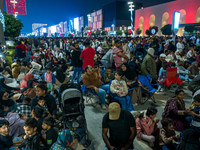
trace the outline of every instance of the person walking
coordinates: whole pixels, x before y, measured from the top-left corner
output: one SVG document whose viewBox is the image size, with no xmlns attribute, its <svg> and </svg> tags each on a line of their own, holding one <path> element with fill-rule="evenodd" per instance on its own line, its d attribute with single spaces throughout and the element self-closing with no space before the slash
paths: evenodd
<svg viewBox="0 0 200 150">
<path fill-rule="evenodd" d="M 79 81 L 82 70 L 82 60 L 80 60 L 81 51 L 80 53 L 79 49 L 80 50 L 79 44 L 78 43 L 74 43 L 74 45 L 73 45 L 75 48 L 73 52 L 72 53 L 72 57 L 71 62 L 73 66 L 74 73 L 72 79 L 71 78 L 71 83 L 73 83 L 75 78 L 77 77 L 77 82 L 80 86 L 80 81 Z"/>
</svg>

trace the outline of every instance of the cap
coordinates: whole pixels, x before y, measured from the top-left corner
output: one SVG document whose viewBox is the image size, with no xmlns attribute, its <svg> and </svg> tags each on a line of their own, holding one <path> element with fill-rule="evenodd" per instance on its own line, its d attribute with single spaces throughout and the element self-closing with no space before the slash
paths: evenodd
<svg viewBox="0 0 200 150">
<path fill-rule="evenodd" d="M 121 109 L 119 104 L 116 102 L 114 102 L 110 104 L 109 107 L 109 119 L 112 120 L 118 120 L 120 116 Z"/>
<path fill-rule="evenodd" d="M 164 57 L 165 59 L 166 56 L 163 52 L 160 56 L 160 57 Z"/>
</svg>

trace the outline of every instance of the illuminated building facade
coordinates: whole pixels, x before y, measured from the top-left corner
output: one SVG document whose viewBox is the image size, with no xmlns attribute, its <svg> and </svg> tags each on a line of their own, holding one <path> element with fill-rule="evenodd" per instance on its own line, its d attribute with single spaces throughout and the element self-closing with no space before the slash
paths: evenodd
<svg viewBox="0 0 200 150">
<path fill-rule="evenodd" d="M 145 31 L 150 28 L 148 27 L 151 26 L 158 26 L 159 31 L 157 34 L 157 35 L 161 35 L 161 31 L 160 30 L 164 25 L 168 24 L 172 24 L 173 11 L 178 11 L 181 13 L 180 20 L 180 27 L 182 23 L 182 25 L 189 24 L 200 23 L 200 0 L 178 0 L 174 1 L 162 4 L 144 8 L 145 9 L 140 9 L 135 11 L 135 32 L 137 28 L 140 28 L 142 31 L 141 36 L 145 35 Z M 184 27 L 183 28 L 179 28 L 179 30 L 177 34 L 178 36 L 182 36 L 183 35 Z"/>
</svg>

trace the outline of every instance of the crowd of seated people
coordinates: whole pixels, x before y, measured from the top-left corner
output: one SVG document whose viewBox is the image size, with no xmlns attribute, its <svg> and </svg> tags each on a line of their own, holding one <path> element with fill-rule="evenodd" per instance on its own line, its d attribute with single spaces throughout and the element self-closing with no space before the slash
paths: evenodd
<svg viewBox="0 0 200 150">
<path fill-rule="evenodd" d="M 33 38 L 17 39 L 16 54 L 10 67 L 6 62 L 2 62 L 0 69 L 1 73 L 0 82 L 0 145 L 6 149 L 19 149 L 24 148 L 28 150 L 32 146 L 34 150 L 39 148 L 56 150 L 60 148 L 66 148 L 71 149 L 74 142 L 73 136 L 69 130 L 63 130 L 60 134 L 56 135 L 57 131 L 53 128 L 59 109 L 57 92 L 62 84 L 69 83 L 76 83 L 82 87 L 83 83 L 86 88 L 91 88 L 100 97 L 102 109 L 107 109 L 106 102 L 112 102 L 113 99 L 119 102 L 123 110 L 129 111 L 131 113 L 135 112 L 134 107 L 143 104 L 143 93 L 144 87 L 139 79 L 138 75 L 146 76 L 151 75 L 150 83 L 155 84 L 159 81 L 159 83 L 165 83 L 167 76 L 167 68 L 177 68 L 177 76 L 183 81 L 190 84 L 197 80 L 199 74 L 200 54 L 199 47 L 187 38 L 177 38 L 175 42 L 163 37 L 153 37 L 144 38 L 140 37 L 130 38 L 111 37 L 101 38 L 45 38 L 39 39 Z M 199 129 L 198 125 L 199 121 L 199 97 L 200 92 L 193 97 L 193 102 L 191 108 L 186 110 L 184 100 L 184 90 L 177 90 L 174 97 L 167 101 L 162 118 L 154 120 L 158 111 L 151 106 L 136 119 L 137 138 L 148 142 L 149 146 L 153 147 L 157 140 L 163 149 L 171 149 L 181 147 L 181 145 L 175 144 L 171 141 L 178 141 L 180 136 L 175 134 L 174 130 L 181 131 L 194 130 L 199 133 Z M 9 79 L 15 79 L 20 85 L 16 88 L 8 86 Z M 200 88 L 196 86 L 190 89 L 194 95 Z M 112 99 L 107 99 L 108 94 L 112 95 Z M 161 119 L 162 127 L 157 125 Z M 161 84 L 157 90 L 164 88 Z M 72 71 L 72 79 L 69 78 Z M 185 132 L 186 137 L 190 133 Z M 24 135 L 23 139 L 18 136 Z M 65 144 L 66 139 L 70 141 Z M 187 144 L 187 139 L 183 141 Z"/>
</svg>

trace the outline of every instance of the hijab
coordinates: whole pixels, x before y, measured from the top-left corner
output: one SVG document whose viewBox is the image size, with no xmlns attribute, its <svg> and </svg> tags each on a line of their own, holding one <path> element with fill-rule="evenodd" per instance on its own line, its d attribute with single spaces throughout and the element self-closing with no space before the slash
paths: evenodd
<svg viewBox="0 0 200 150">
<path fill-rule="evenodd" d="M 60 132 L 58 136 L 57 141 L 51 148 L 51 150 L 59 150 L 57 149 L 62 150 L 72 150 L 73 148 L 69 146 L 72 142 L 73 140 L 73 136 L 70 130 L 68 129 L 64 129 L 64 130 Z"/>
<path fill-rule="evenodd" d="M 10 92 L 10 87 L 5 84 L 4 85 L 5 78 L 4 77 L 0 77 L 0 90 L 4 90 Z"/>
<path fill-rule="evenodd" d="M 184 131 L 183 136 L 184 136 L 183 138 L 183 142 L 181 143 L 180 144 L 177 148 L 177 150 L 190 150 L 188 149 L 195 150 L 200 150 L 200 147 L 199 136 L 195 130 L 191 128 L 192 129 L 188 129 Z"/>
<path fill-rule="evenodd" d="M 198 65 L 197 67 L 194 65 L 199 63 L 196 61 L 194 61 L 190 67 L 189 66 L 187 70 L 189 70 L 190 71 L 192 75 L 198 75 L 199 73 Z"/>
<path fill-rule="evenodd" d="M 121 67 L 123 65 L 125 65 L 127 69 L 126 71 L 122 71 L 125 77 L 129 80 L 134 80 L 136 76 L 134 70 L 130 69 L 130 65 L 129 67 L 128 63 L 122 63 Z"/>
<path fill-rule="evenodd" d="M 3 100 L 3 96 L 5 92 L 6 94 L 6 91 L 1 90 L 0 93 L 0 105 L 8 106 L 9 107 L 14 105 L 16 103 L 14 101 L 8 98 L 8 100 Z"/>
<path fill-rule="evenodd" d="M 27 82 L 27 88 L 29 88 L 33 87 L 33 81 L 29 79 Z"/>
<path fill-rule="evenodd" d="M 55 76 L 58 81 L 62 83 L 65 81 L 66 76 L 63 72 L 63 70 L 59 68 L 56 72 L 56 76 Z"/>
</svg>

